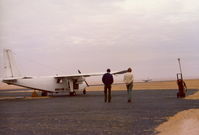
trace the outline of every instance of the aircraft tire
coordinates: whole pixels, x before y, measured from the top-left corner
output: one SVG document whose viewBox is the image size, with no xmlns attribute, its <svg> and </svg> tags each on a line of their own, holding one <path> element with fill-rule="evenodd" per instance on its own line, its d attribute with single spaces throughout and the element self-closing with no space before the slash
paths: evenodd
<svg viewBox="0 0 199 135">
<path fill-rule="evenodd" d="M 70 92 L 70 96 L 75 96 L 76 94 L 75 90 L 74 92 Z"/>
<path fill-rule="evenodd" d="M 48 92 L 42 91 L 41 96 L 47 96 L 48 94 Z"/>
<path fill-rule="evenodd" d="M 86 90 L 84 88 L 83 92 L 84 96 L 86 94 Z"/>
</svg>

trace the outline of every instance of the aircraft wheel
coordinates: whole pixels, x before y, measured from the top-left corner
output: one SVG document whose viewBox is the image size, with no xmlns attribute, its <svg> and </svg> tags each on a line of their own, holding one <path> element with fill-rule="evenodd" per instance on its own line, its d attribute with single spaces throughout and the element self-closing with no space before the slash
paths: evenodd
<svg viewBox="0 0 199 135">
<path fill-rule="evenodd" d="M 86 94 L 86 90 L 84 88 L 83 92 L 84 96 Z"/>
<path fill-rule="evenodd" d="M 74 91 L 72 92 L 70 92 L 70 96 L 75 96 L 76 94 L 76 92 Z"/>
<path fill-rule="evenodd" d="M 48 94 L 48 92 L 44 91 L 42 91 L 41 96 L 47 96 Z"/>
</svg>

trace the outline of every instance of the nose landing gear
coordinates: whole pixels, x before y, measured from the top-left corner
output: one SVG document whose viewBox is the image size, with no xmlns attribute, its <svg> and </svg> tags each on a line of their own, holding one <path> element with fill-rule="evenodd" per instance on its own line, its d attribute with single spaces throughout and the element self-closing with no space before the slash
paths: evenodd
<svg viewBox="0 0 199 135">
<path fill-rule="evenodd" d="M 84 89 L 83 92 L 84 96 L 86 93 L 86 89 Z"/>
</svg>

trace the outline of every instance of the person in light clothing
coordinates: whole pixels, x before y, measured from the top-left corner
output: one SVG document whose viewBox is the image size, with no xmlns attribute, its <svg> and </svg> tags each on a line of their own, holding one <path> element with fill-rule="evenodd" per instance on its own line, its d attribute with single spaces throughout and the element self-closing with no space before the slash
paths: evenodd
<svg viewBox="0 0 199 135">
<path fill-rule="evenodd" d="M 130 68 L 128 68 L 127 72 L 128 70 L 128 72 L 124 74 L 124 81 L 126 85 L 127 89 L 128 97 L 128 101 L 130 104 L 132 97 L 132 91 L 133 85 L 133 81 L 134 77 L 133 79 L 132 69 Z"/>
</svg>

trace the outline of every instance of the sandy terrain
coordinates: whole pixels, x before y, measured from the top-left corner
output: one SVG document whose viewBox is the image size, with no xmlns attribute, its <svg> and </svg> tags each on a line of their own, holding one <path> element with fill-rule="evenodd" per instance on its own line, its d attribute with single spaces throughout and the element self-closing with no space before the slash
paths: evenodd
<svg viewBox="0 0 199 135">
<path fill-rule="evenodd" d="M 6 89 L 25 89 L 22 87 L 12 85 L 8 85 L 4 83 L 0 82 L 0 90 L 3 89 L 1 90 Z"/>
<path fill-rule="evenodd" d="M 199 131 L 199 109 L 189 109 L 191 110 L 186 110 L 178 113 L 172 117 L 169 118 L 168 121 L 162 124 L 156 128 L 157 131 L 161 133 L 158 133 L 158 135 L 174 135 L 172 134 L 179 135 L 198 135 Z M 199 89 L 199 81 L 197 80 L 186 80 L 187 87 L 190 89 Z M 199 100 L 199 92 L 198 92 L 194 94 L 186 97 L 185 99 Z"/>
<path fill-rule="evenodd" d="M 134 88 L 132 89 L 139 90 L 153 90 L 158 89 L 156 90 L 173 89 L 178 89 L 178 87 L 176 83 L 176 81 L 157 81 L 153 82 L 138 82 L 134 84 Z M 199 89 L 199 79 L 194 79 L 192 80 L 185 80 L 186 84 L 189 90 L 190 89 Z M 126 90 L 126 86 L 124 84 L 121 84 L 117 85 L 113 85 L 113 90 Z M 88 87 L 88 90 L 103 90 L 103 86 L 90 86 L 92 87 Z"/>
<path fill-rule="evenodd" d="M 197 92 L 194 94 L 186 97 L 185 99 L 198 100 L 199 98 L 199 92 Z"/>
<path fill-rule="evenodd" d="M 157 135 L 173 135 L 175 132 L 175 135 L 198 135 L 199 131 L 199 109 L 189 109 L 191 110 L 186 110 L 178 113 L 174 116 L 169 118 L 170 119 L 166 122 L 162 124 L 158 127 L 155 129 L 159 132 L 161 132 Z"/>
<path fill-rule="evenodd" d="M 199 109 L 189 109 L 191 110 L 186 110 L 178 113 L 172 117 L 169 118 L 168 121 L 162 124 L 158 127 L 155 129 L 159 132 L 161 132 L 157 135 L 173 135 L 175 132 L 175 135 L 198 135 L 199 131 Z M 199 100 L 199 92 L 198 92 L 194 94 L 186 97 L 185 99 L 194 100 Z"/>
</svg>

